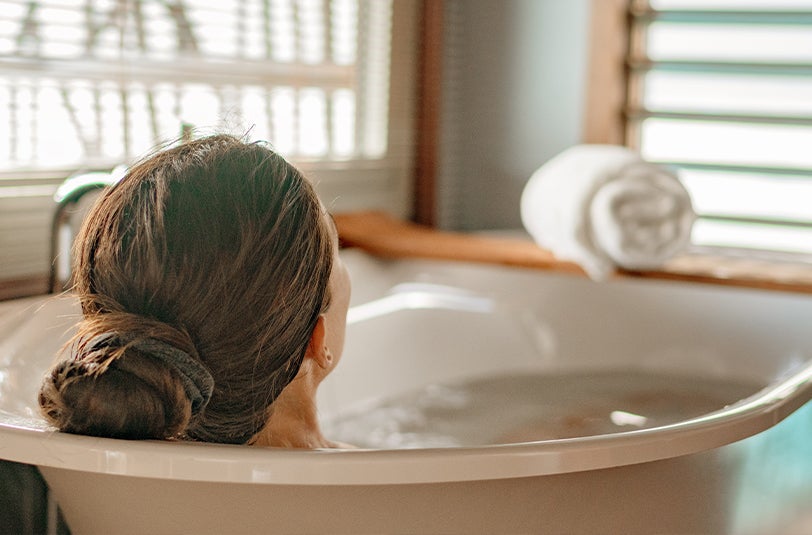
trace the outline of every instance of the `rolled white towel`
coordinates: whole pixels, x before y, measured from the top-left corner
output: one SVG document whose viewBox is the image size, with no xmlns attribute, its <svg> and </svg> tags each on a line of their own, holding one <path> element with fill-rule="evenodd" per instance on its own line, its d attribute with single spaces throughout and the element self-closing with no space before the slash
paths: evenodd
<svg viewBox="0 0 812 535">
<path fill-rule="evenodd" d="M 695 216 L 689 195 L 675 174 L 657 165 L 646 162 L 635 152 L 624 147 L 607 145 L 579 145 L 566 150 L 546 163 L 533 174 L 524 188 L 521 200 L 521 215 L 524 226 L 538 244 L 562 259 L 574 261 L 581 265 L 591 278 L 602 280 L 618 266 L 632 270 L 654 269 L 683 249 L 689 242 Z"/>
</svg>

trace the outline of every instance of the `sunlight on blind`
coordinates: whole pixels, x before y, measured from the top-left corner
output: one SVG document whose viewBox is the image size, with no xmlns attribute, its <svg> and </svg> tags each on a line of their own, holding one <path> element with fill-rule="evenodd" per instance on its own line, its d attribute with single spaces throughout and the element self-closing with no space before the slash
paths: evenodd
<svg viewBox="0 0 812 535">
<path fill-rule="evenodd" d="M 729 10 L 741 10 L 745 9 L 773 11 L 790 10 L 809 7 L 809 0 L 650 0 L 649 4 L 655 9 L 678 9 Z"/>
<path fill-rule="evenodd" d="M 3 170 L 90 167 L 107 167 L 142 155 L 157 144 L 177 138 L 185 124 L 204 131 L 227 131 L 269 141 L 283 154 L 295 158 L 330 160 L 381 158 L 387 151 L 389 54 L 391 0 L 189 0 L 170 2 L 152 0 L 0 0 L 0 166 Z M 372 25 L 368 30 L 358 31 L 367 19 Z"/>
<path fill-rule="evenodd" d="M 629 142 L 639 148 L 645 158 L 678 168 L 682 179 L 691 194 L 700 217 L 692 236 L 696 245 L 786 251 L 812 254 L 812 204 L 804 202 L 812 197 L 812 0 L 652 0 L 633 2 L 628 121 Z"/>
<path fill-rule="evenodd" d="M 650 109 L 666 109 L 674 111 L 714 113 L 713 112 L 790 115 L 812 115 L 812 77 L 805 78 L 782 75 L 775 75 L 767 77 L 751 74 L 733 73 L 721 73 L 717 74 L 681 72 L 651 71 L 645 76 L 643 94 L 645 106 Z"/>
<path fill-rule="evenodd" d="M 658 60 L 744 61 L 807 61 L 812 59 L 812 33 L 805 27 L 764 26 L 745 24 L 728 27 L 718 25 L 659 23 L 649 25 L 646 49 L 649 59 Z"/>
<path fill-rule="evenodd" d="M 643 150 L 647 158 L 666 161 L 688 161 L 692 163 L 723 164 L 748 166 L 812 168 L 812 128 L 800 126 L 726 123 L 710 121 L 678 120 L 651 118 L 642 123 L 642 133 Z"/>
</svg>

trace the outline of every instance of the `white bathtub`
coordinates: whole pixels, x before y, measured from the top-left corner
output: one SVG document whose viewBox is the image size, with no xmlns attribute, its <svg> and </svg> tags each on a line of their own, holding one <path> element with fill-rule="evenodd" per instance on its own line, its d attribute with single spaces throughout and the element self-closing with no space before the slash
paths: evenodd
<svg viewBox="0 0 812 535">
<path fill-rule="evenodd" d="M 224 445 L 125 441 L 62 434 L 46 429 L 35 411 L 38 381 L 75 320 L 77 309 L 72 299 L 36 298 L 0 303 L 0 458 L 39 466 L 74 533 L 606 533 L 802 534 L 812 532 L 812 385 L 812 296 L 627 279 L 599 284 L 580 277 L 517 269 L 415 260 L 383 261 L 354 250 L 343 253 L 353 277 L 354 294 L 344 360 L 319 393 L 325 421 L 371 398 L 401 393 L 428 384 L 512 372 L 527 373 L 641 369 L 683 375 L 742 379 L 762 384 L 752 395 L 714 413 L 660 427 L 598 436 L 522 443 L 445 448 L 343 451 L 287 451 Z"/>
</svg>

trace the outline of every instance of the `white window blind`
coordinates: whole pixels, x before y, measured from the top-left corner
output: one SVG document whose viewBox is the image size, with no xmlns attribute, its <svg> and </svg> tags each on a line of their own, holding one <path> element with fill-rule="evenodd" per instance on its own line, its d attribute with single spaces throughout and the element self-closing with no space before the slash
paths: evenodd
<svg viewBox="0 0 812 535">
<path fill-rule="evenodd" d="M 812 254 L 812 0 L 652 0 L 631 2 L 631 37 L 629 53 L 628 139 L 647 159 L 676 167 L 691 194 L 700 217 L 694 229 L 693 240 L 697 246 Z"/>
<path fill-rule="evenodd" d="M 412 67 L 415 1 L 384 0 L 21 0 L 0 0 L 0 251 L 0 279 L 22 277 L 47 269 L 46 238 L 50 208 L 45 202 L 61 180 L 77 172 L 110 169 L 144 155 L 155 146 L 178 138 L 184 133 L 228 132 L 270 142 L 274 148 L 304 168 L 322 191 L 326 203 L 344 208 L 375 207 L 401 213 L 407 205 L 410 147 L 411 87 L 391 84 Z"/>
</svg>

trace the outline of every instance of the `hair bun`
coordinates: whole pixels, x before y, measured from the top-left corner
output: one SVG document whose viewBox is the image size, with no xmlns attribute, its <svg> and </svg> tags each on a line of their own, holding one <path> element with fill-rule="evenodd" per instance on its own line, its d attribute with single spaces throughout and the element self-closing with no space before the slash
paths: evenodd
<svg viewBox="0 0 812 535">
<path fill-rule="evenodd" d="M 39 393 L 39 403 L 43 416 L 60 430 L 73 433 L 120 438 L 142 439 L 147 438 L 165 439 L 183 435 L 193 416 L 205 407 L 213 389 L 211 375 L 195 357 L 165 341 L 147 337 L 144 332 L 123 335 L 119 332 L 108 331 L 89 336 L 95 330 L 86 325 L 77 337 L 78 342 L 74 344 L 72 358 L 58 362 L 45 377 Z"/>
</svg>

